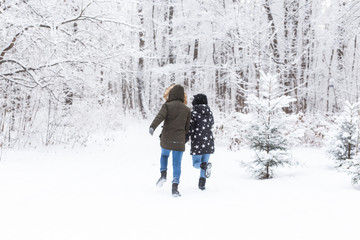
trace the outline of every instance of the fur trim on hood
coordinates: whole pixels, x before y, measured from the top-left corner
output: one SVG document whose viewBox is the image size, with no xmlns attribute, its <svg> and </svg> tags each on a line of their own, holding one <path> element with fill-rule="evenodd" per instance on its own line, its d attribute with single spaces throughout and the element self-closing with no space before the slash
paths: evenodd
<svg viewBox="0 0 360 240">
<path fill-rule="evenodd" d="M 174 84 L 170 85 L 165 91 L 163 97 L 166 102 L 169 98 L 170 90 L 176 85 Z M 186 106 L 187 102 L 187 95 L 184 91 L 184 103 Z"/>
</svg>

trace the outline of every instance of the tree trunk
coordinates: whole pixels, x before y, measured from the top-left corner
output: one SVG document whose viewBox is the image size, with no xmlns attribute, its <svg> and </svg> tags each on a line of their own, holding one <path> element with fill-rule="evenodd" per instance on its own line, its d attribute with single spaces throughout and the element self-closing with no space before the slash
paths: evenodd
<svg viewBox="0 0 360 240">
<path fill-rule="evenodd" d="M 284 29 L 285 45 L 284 64 L 285 68 L 283 71 L 283 76 L 281 81 L 283 84 L 285 92 L 285 95 L 294 97 L 299 102 L 297 85 L 298 87 L 297 78 L 297 63 L 296 65 L 297 57 L 298 38 L 299 8 L 299 2 L 294 0 L 284 1 Z M 286 113 L 291 113 L 295 111 L 299 112 L 299 106 L 294 103 L 291 103 L 290 106 L 284 109 Z"/>
<path fill-rule="evenodd" d="M 332 49 L 330 60 L 330 61 L 328 65 L 328 74 L 327 91 L 327 112 L 329 112 L 330 108 L 330 87 L 331 89 L 330 82 L 331 78 L 332 80 L 332 75 L 331 71 L 332 65 L 334 54 L 334 49 Z M 324 61 L 326 61 L 325 56 L 324 57 Z"/>
<path fill-rule="evenodd" d="M 290 87 L 291 93 L 294 93 L 294 97 L 297 101 L 297 103 L 292 103 L 290 105 L 290 109 L 291 113 L 294 112 L 295 104 L 296 104 L 296 110 L 297 114 L 299 111 L 299 107 L 298 103 L 300 99 L 299 100 L 298 91 L 298 84 L 297 79 L 298 71 L 296 62 L 298 53 L 297 54 L 298 40 L 298 36 L 299 14 L 299 0 L 295 0 L 291 2 L 292 8 L 292 30 L 291 49 L 292 63 L 291 65 L 289 77 L 290 77 Z"/>
<path fill-rule="evenodd" d="M 280 55 L 278 47 L 278 40 L 277 31 L 273 17 L 269 2 L 269 0 L 265 0 L 265 2 L 263 5 L 266 11 L 268 20 L 270 24 L 270 42 L 271 58 L 273 61 L 276 67 L 276 72 L 279 73 L 280 73 L 279 63 L 280 61 Z"/>
<path fill-rule="evenodd" d="M 345 76 L 345 64 L 344 60 L 345 50 L 345 28 L 346 22 L 344 18 L 345 17 L 341 17 L 337 27 L 337 51 L 336 49 L 337 57 L 337 87 L 346 89 L 345 94 L 350 95 L 349 86 L 345 83 L 349 80 Z M 347 2 L 343 1 L 339 1 L 339 15 L 341 15 L 346 11 L 345 7 Z M 336 108 L 337 112 L 339 110 L 337 106 Z M 348 96 L 345 98 L 350 99 Z"/>
<path fill-rule="evenodd" d="M 351 159 L 351 145 L 349 142 L 348 147 L 348 159 Z"/>
<path fill-rule="evenodd" d="M 351 70 L 352 74 L 351 78 L 352 82 L 355 82 L 356 86 L 355 84 L 355 89 L 358 90 L 358 87 L 359 83 L 357 81 L 357 76 L 355 71 L 356 63 L 357 58 L 356 60 L 357 54 L 356 55 L 357 47 L 357 34 L 354 39 L 354 45 L 353 58 Z M 359 93 L 360 92 L 356 91 L 356 100 L 358 103 L 359 99 Z"/>
<path fill-rule="evenodd" d="M 145 103 L 144 98 L 144 81 L 143 76 L 144 78 L 144 57 L 145 39 L 144 20 L 143 13 L 142 4 L 140 1 L 137 6 L 138 6 L 138 14 L 140 22 L 141 28 L 139 32 L 139 48 L 140 56 L 138 60 L 138 67 L 136 76 L 137 84 L 137 91 L 139 108 L 141 115 L 142 113 L 143 118 L 146 118 L 146 112 L 144 104 Z"/>
<path fill-rule="evenodd" d="M 171 64 L 175 64 L 176 60 L 176 56 L 174 55 L 174 51 L 175 47 L 174 44 L 174 40 L 172 39 L 173 31 L 173 23 L 174 11 L 174 7 L 172 1 L 173 0 L 169 0 L 169 5 L 170 3 L 169 10 L 169 25 L 168 29 L 169 45 L 169 63 Z M 171 83 L 175 82 L 175 74 L 174 72 L 170 74 L 170 81 Z"/>
<path fill-rule="evenodd" d="M 303 53 L 301 57 L 301 65 L 300 72 L 299 85 L 303 86 L 301 89 L 302 93 L 300 97 L 299 104 L 299 111 L 306 113 L 307 109 L 308 87 L 310 78 L 309 75 L 311 71 L 310 66 L 311 58 L 311 54 L 310 43 L 312 40 L 312 32 L 311 28 L 312 28 L 311 22 L 312 8 L 312 1 L 306 0 L 305 3 L 305 14 L 302 35 L 303 35 L 302 46 L 302 51 Z"/>
<path fill-rule="evenodd" d="M 288 65 L 290 56 L 290 47 L 288 43 L 290 42 L 289 39 L 289 5 L 287 0 L 284 0 L 284 60 L 283 60 L 285 68 L 284 69 L 281 77 L 280 82 L 285 87 L 286 91 L 289 85 L 288 74 Z"/>
<path fill-rule="evenodd" d="M 264 177 L 263 175 L 263 179 L 269 179 L 270 177 L 270 165 L 269 160 L 268 162 L 266 162 L 265 166 L 266 172 Z M 267 153 L 269 153 L 268 146 L 267 147 Z"/>
</svg>

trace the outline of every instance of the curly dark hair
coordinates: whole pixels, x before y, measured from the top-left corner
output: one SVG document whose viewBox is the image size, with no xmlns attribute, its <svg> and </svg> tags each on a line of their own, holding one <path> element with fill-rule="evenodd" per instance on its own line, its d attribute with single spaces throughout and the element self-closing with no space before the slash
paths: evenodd
<svg viewBox="0 0 360 240">
<path fill-rule="evenodd" d="M 207 97 L 205 94 L 198 94 L 194 95 L 194 97 L 192 103 L 193 107 L 195 105 L 204 104 L 208 104 Z"/>
</svg>

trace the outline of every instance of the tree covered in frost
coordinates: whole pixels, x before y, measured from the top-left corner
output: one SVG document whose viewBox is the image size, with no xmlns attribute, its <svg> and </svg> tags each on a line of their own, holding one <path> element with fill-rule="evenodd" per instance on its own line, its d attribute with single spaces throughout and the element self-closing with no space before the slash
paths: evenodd
<svg viewBox="0 0 360 240">
<path fill-rule="evenodd" d="M 285 109 L 287 113 L 320 114 L 331 114 L 340 111 L 340 107 L 345 100 L 360 101 L 360 52 L 358 37 L 360 32 L 359 15 L 359 1 L 347 0 L 237 0 L 207 1 L 187 0 L 151 1 L 139 0 L 135 1 L 121 0 L 112 1 L 92 0 L 0 0 L 0 147 L 26 146 L 39 143 L 39 139 L 46 144 L 69 143 L 76 138 L 86 139 L 87 135 L 107 123 L 104 127 L 118 126 L 122 117 L 130 115 L 140 118 L 151 118 L 163 103 L 162 94 L 171 83 L 182 84 L 189 96 L 205 91 L 215 114 L 230 116 L 236 113 L 247 113 L 246 100 L 253 86 L 258 84 L 261 71 L 276 71 L 281 89 L 296 100 Z M 231 136 L 235 147 L 241 142 L 242 138 L 239 131 Z M 79 124 L 85 126 L 79 131 Z M 83 118 L 90 121 L 77 121 Z"/>
<path fill-rule="evenodd" d="M 353 184 L 355 184 L 359 182 L 360 180 L 360 159 L 357 159 L 357 163 L 356 161 L 355 165 L 353 165 L 355 171 L 353 172 L 353 176 L 352 180 Z"/>
<path fill-rule="evenodd" d="M 359 136 L 358 135 L 358 104 L 352 104 L 346 100 L 343 112 L 339 118 L 337 124 L 337 128 L 333 138 L 330 143 L 329 151 L 336 162 L 336 167 L 343 167 L 345 164 L 345 168 L 349 168 L 348 167 L 349 162 L 345 162 L 354 158 L 356 153 L 357 153 Z"/>
<path fill-rule="evenodd" d="M 268 179 L 273 177 L 274 173 L 273 169 L 279 166 L 291 165 L 294 163 L 291 159 L 291 155 L 289 153 L 289 133 L 288 124 L 292 117 L 286 114 L 283 109 L 289 106 L 290 103 L 295 100 L 289 96 L 285 96 L 280 90 L 278 81 L 275 77 L 263 74 L 260 80 L 260 88 L 257 95 L 253 94 L 249 96 L 249 100 L 247 102 L 249 105 L 253 116 L 250 125 L 248 139 L 250 142 L 250 147 L 255 150 L 256 158 L 254 161 L 244 164 L 255 176 L 256 178 L 263 179 Z"/>
<path fill-rule="evenodd" d="M 358 154 L 356 157 L 355 155 L 353 159 L 347 159 L 344 164 L 343 168 L 346 169 L 346 173 L 352 176 L 352 182 L 353 184 L 357 184 L 360 180 L 360 157 Z"/>
</svg>

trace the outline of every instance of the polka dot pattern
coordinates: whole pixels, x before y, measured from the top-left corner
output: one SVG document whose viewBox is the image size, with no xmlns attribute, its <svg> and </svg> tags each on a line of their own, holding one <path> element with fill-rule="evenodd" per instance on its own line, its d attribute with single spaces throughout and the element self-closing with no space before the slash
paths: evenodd
<svg viewBox="0 0 360 240">
<path fill-rule="evenodd" d="M 214 153 L 214 141 L 213 134 L 211 129 L 214 123 L 213 115 L 208 105 L 204 104 L 195 105 L 192 110 L 191 114 L 190 127 L 189 133 L 191 140 L 191 145 L 190 154 L 193 155 L 209 154 Z"/>
</svg>

